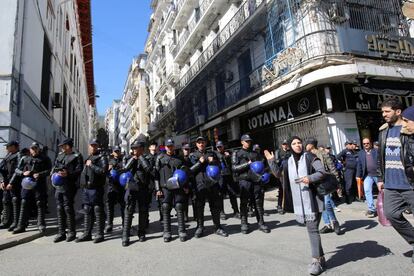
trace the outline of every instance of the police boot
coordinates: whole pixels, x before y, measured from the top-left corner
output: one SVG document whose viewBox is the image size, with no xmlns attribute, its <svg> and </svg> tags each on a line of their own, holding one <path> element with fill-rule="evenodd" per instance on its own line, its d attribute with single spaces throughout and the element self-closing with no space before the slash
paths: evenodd
<svg viewBox="0 0 414 276">
<path fill-rule="evenodd" d="M 163 203 L 161 207 L 162 211 L 163 223 L 163 234 L 164 242 L 170 242 L 171 240 L 171 218 L 170 214 L 171 210 L 170 205 L 167 203 Z"/>
<path fill-rule="evenodd" d="M 0 224 L 0 229 L 7 229 L 10 227 L 12 218 L 12 207 L 10 203 L 11 202 L 3 202 L 2 220 Z"/>
<path fill-rule="evenodd" d="M 107 207 L 107 224 L 105 229 L 105 233 L 109 233 L 113 231 L 113 227 L 114 211 L 114 204 L 108 202 L 106 205 Z"/>
<path fill-rule="evenodd" d="M 95 206 L 94 209 L 95 214 L 96 218 L 97 226 L 97 232 L 94 239 L 94 243 L 98 243 L 104 241 L 104 236 L 105 218 L 105 214 L 103 206 Z"/>
<path fill-rule="evenodd" d="M 28 219 L 28 212 L 27 208 L 28 202 L 24 199 L 21 200 L 20 209 L 20 214 L 17 227 L 13 230 L 13 234 L 15 234 L 25 232 L 26 227 Z"/>
<path fill-rule="evenodd" d="M 197 208 L 197 228 L 195 234 L 195 238 L 199 238 L 203 236 L 204 230 L 204 208 Z"/>
<path fill-rule="evenodd" d="M 128 209 L 126 206 L 125 213 L 124 222 L 123 226 L 122 237 L 122 246 L 126 247 L 127 246 L 129 245 L 130 239 L 130 233 L 132 222 L 132 217 L 133 219 L 132 212 L 128 211 Z"/>
<path fill-rule="evenodd" d="M 183 208 L 183 212 L 184 222 L 189 222 L 188 211 L 188 199 L 187 202 L 186 202 L 182 204 Z"/>
<path fill-rule="evenodd" d="M 177 214 L 178 232 L 179 237 L 181 242 L 185 242 L 187 238 L 187 235 L 185 227 L 184 208 L 183 204 L 181 203 L 177 203 L 175 207 Z"/>
<path fill-rule="evenodd" d="M 239 209 L 238 208 L 237 199 L 234 195 L 230 195 L 229 197 L 230 201 L 233 211 L 233 217 L 239 219 L 240 217 Z"/>
<path fill-rule="evenodd" d="M 44 205 L 42 201 L 38 200 L 36 203 L 37 207 L 37 223 L 38 229 L 40 233 L 44 233 L 46 230 L 45 214 L 45 210 Z"/>
<path fill-rule="evenodd" d="M 192 204 L 193 216 L 194 221 L 195 221 L 199 220 L 197 218 L 197 214 L 196 201 L 194 200 L 192 200 Z"/>
<path fill-rule="evenodd" d="M 259 230 L 265 233 L 269 233 L 270 231 L 270 229 L 265 225 L 263 217 L 264 215 L 263 201 L 261 200 L 256 200 L 256 209 L 258 220 Z"/>
<path fill-rule="evenodd" d="M 58 233 L 55 238 L 54 241 L 55 243 L 60 242 L 66 239 L 65 224 L 64 218 L 65 220 L 64 209 L 63 210 L 62 206 L 58 205 L 57 208 L 57 217 L 58 229 Z"/>
<path fill-rule="evenodd" d="M 212 212 L 212 216 L 213 222 L 215 226 L 216 230 L 215 233 L 218 235 L 223 237 L 227 237 L 228 235 L 221 226 L 220 223 L 220 211 L 217 209 Z"/>
<path fill-rule="evenodd" d="M 68 234 L 66 241 L 68 242 L 72 241 L 76 239 L 76 224 L 75 213 L 73 207 L 74 206 L 65 206 L 65 213 L 67 217 Z"/>
<path fill-rule="evenodd" d="M 75 242 L 81 242 L 93 240 L 92 239 L 91 233 L 92 229 L 92 221 L 91 206 L 85 205 L 83 209 L 84 217 L 84 231 L 82 235 L 75 240 Z"/>
<path fill-rule="evenodd" d="M 139 218 L 138 233 L 138 237 L 140 242 L 142 242 L 146 241 L 146 230 L 148 227 L 148 219 L 149 213 L 146 209 L 140 208 L 139 211 Z"/>
<path fill-rule="evenodd" d="M 13 214 L 13 221 L 9 228 L 8 229 L 9 232 L 13 231 L 17 226 L 19 217 L 20 209 L 20 202 L 19 198 L 15 197 L 14 196 L 12 200 Z"/>
</svg>

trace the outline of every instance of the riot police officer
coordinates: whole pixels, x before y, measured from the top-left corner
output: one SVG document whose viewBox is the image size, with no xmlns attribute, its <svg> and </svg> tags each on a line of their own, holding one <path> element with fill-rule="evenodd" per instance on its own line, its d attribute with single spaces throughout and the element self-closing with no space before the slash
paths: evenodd
<svg viewBox="0 0 414 276">
<path fill-rule="evenodd" d="M 73 150 L 73 138 L 68 138 L 58 145 L 60 147 L 61 151 L 55 160 L 52 172 L 56 174 L 64 180 L 64 185 L 59 187 L 55 186 L 55 197 L 58 228 L 58 232 L 54 240 L 55 243 L 65 240 L 68 242 L 72 241 L 76 239 L 76 226 L 74 206 L 74 199 L 78 186 L 79 177 L 83 169 L 83 158 L 81 154 Z M 66 238 L 66 225 L 68 229 L 68 235 Z"/>
<path fill-rule="evenodd" d="M 175 148 L 173 139 L 168 139 L 165 143 L 166 149 L 166 153 L 161 153 L 157 158 L 155 164 L 155 187 L 157 196 L 162 196 L 163 198 L 162 206 L 163 218 L 163 234 L 164 242 L 171 242 L 171 208 L 175 207 L 177 214 L 178 232 L 180 240 L 184 242 L 186 240 L 187 236 L 185 229 L 185 225 L 183 209 L 184 201 L 187 199 L 186 194 L 189 190 L 188 186 L 184 186 L 188 183 L 178 183 L 179 179 L 175 179 L 177 183 L 170 183 L 172 177 L 175 172 L 183 169 L 183 160 L 175 154 Z"/>
<path fill-rule="evenodd" d="M 119 203 L 120 207 L 122 220 L 123 223 L 125 204 L 124 199 L 125 189 L 120 186 L 119 180 L 119 176 L 122 171 L 123 167 L 121 151 L 119 146 L 114 146 L 112 154 L 109 159 L 109 165 L 108 169 L 110 172 L 108 179 L 108 187 L 106 204 L 107 210 L 107 225 L 104 232 L 108 233 L 112 232 L 113 228 L 114 210 L 115 204 Z"/>
<path fill-rule="evenodd" d="M 345 196 L 347 204 L 351 204 L 354 199 L 352 192 L 353 188 L 355 185 L 356 174 L 357 162 L 357 153 L 355 150 L 357 143 L 356 141 L 348 141 L 344 144 L 346 148 L 337 155 L 337 159 L 341 161 L 344 165 L 344 170 L 345 192 Z"/>
<path fill-rule="evenodd" d="M 195 194 L 191 188 L 195 186 L 194 184 L 194 180 L 193 176 L 190 171 L 188 176 L 188 186 L 190 187 L 189 192 L 186 196 L 183 207 L 184 209 L 184 218 L 185 222 L 189 221 L 188 211 L 189 207 L 189 201 L 191 200 L 192 204 L 193 214 L 193 219 L 197 221 L 197 218 Z M 185 167 L 190 168 L 192 165 L 190 158 L 191 149 L 190 144 L 186 143 L 182 145 L 182 147 L 183 163 Z"/>
<path fill-rule="evenodd" d="M 106 180 L 106 176 L 108 169 L 108 161 L 106 156 L 98 151 L 99 144 L 95 138 L 89 142 L 89 154 L 80 177 L 80 185 L 82 189 L 82 199 L 84 219 L 84 227 L 85 227 L 83 235 L 76 239 L 76 242 L 90 241 L 92 238 L 91 234 L 93 226 L 93 213 L 97 223 L 97 233 L 94 239 L 94 243 L 98 243 L 104 241 L 104 236 L 105 218 L 103 198 L 104 196 L 104 188 Z"/>
<path fill-rule="evenodd" d="M 255 201 L 256 213 L 260 230 L 265 233 L 269 233 L 270 229 L 265 225 L 263 217 L 264 215 L 263 188 L 261 179 L 257 177 L 250 169 L 250 164 L 256 161 L 262 161 L 259 155 L 251 149 L 252 139 L 248 134 L 244 134 L 241 138 L 242 147 L 240 150 L 233 152 L 232 159 L 232 169 L 239 181 L 240 189 L 240 205 L 241 227 L 241 231 L 243 234 L 247 234 L 249 230 L 247 217 L 248 213 L 248 203 L 250 198 L 254 198 Z"/>
<path fill-rule="evenodd" d="M 144 156 L 145 141 L 145 137 L 139 137 L 131 146 L 133 155 L 127 162 L 124 168 L 124 171 L 132 172 L 133 178 L 127 185 L 125 195 L 125 214 L 122 237 L 122 246 L 128 246 L 130 241 L 130 234 L 133 216 L 137 202 L 138 204 L 139 221 L 138 228 L 138 237 L 141 242 L 146 241 L 146 233 L 148 213 L 148 176 L 151 171 L 150 165 Z"/>
<path fill-rule="evenodd" d="M 158 144 L 155 142 L 151 142 L 148 148 L 148 153 L 144 155 L 150 165 L 150 172 L 148 178 L 148 185 L 149 183 L 148 192 L 148 206 L 151 206 L 152 199 L 155 188 L 155 163 L 157 156 L 157 150 Z M 161 207 L 162 201 L 157 199 L 158 206 L 160 217 L 160 222 L 162 222 L 162 212 Z M 149 211 L 148 214 L 149 216 Z M 149 217 L 148 220 L 149 222 Z"/>
<path fill-rule="evenodd" d="M 223 142 L 219 140 L 216 144 L 217 151 L 215 152 L 218 158 L 220 164 L 221 170 L 221 174 L 219 183 L 221 192 L 221 208 L 220 215 L 221 219 L 227 219 L 224 210 L 224 199 L 226 194 L 228 194 L 233 211 L 233 217 L 240 218 L 237 200 L 238 190 L 238 186 L 233 180 L 231 169 L 232 164 L 231 163 L 231 154 L 227 151 L 225 151 Z"/>
<path fill-rule="evenodd" d="M 208 200 L 213 221 L 216 229 L 215 234 L 225 237 L 229 236 L 220 225 L 220 194 L 218 182 L 216 183 L 209 179 L 206 173 L 207 166 L 212 165 L 219 166 L 217 157 L 214 152 L 206 150 L 206 139 L 200 135 L 196 140 L 196 144 L 197 150 L 190 154 L 190 159 L 192 163 L 191 171 L 194 175 L 195 181 L 195 185 L 197 216 L 197 228 L 195 233 L 195 237 L 198 238 L 202 237 L 204 232 L 204 208 L 206 200 Z"/>
<path fill-rule="evenodd" d="M 30 145 L 30 156 L 21 159 L 15 171 L 16 176 L 23 177 L 22 182 L 20 214 L 18 224 L 12 233 L 21 233 L 25 231 L 29 216 L 29 200 L 34 198 L 37 206 L 37 224 L 39 232 L 44 233 L 46 229 L 45 214 L 47 186 L 47 178 L 49 175 L 52 167 L 51 160 L 46 156 L 41 153 L 40 145 L 35 142 Z M 27 187 L 24 183 L 31 183 Z"/>
<path fill-rule="evenodd" d="M 18 221 L 19 214 L 20 208 L 20 197 L 21 189 L 20 182 L 18 177 L 13 177 L 16 168 L 20 159 L 19 148 L 19 143 L 16 141 L 9 141 L 6 145 L 7 154 L 0 164 L 0 187 L 3 192 L 2 199 L 3 208 L 2 215 L 2 220 L 0 224 L 0 229 L 8 228 L 8 231 L 13 231 L 17 225 Z"/>
</svg>

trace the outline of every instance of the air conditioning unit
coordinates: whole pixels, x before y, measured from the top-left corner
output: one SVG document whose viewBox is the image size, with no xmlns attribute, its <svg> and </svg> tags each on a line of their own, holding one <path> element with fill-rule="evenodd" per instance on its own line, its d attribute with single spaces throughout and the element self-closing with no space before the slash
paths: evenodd
<svg viewBox="0 0 414 276">
<path fill-rule="evenodd" d="M 233 76 L 233 72 L 227 70 L 223 73 L 222 77 L 224 82 L 230 82 L 232 81 L 234 77 Z"/>
<path fill-rule="evenodd" d="M 52 107 L 56 109 L 57 108 L 62 108 L 62 94 L 60 93 L 54 93 L 54 96 L 52 102 Z"/>
</svg>

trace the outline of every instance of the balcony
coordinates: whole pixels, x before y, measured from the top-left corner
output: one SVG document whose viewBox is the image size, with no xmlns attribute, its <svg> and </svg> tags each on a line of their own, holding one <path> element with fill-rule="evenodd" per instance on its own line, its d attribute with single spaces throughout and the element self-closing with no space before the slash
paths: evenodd
<svg viewBox="0 0 414 276">
<path fill-rule="evenodd" d="M 210 27 L 213 22 L 217 19 L 216 16 L 210 16 L 213 15 L 218 15 L 221 11 L 226 10 L 226 6 L 230 5 L 227 1 L 213 0 L 204 0 L 200 5 L 198 9 L 194 13 L 189 21 L 188 26 L 183 32 L 177 44 L 173 50 L 172 49 L 172 54 L 174 58 L 174 61 L 180 64 L 184 63 L 187 58 L 189 54 L 199 42 L 201 38 L 206 32 L 210 31 Z"/>
<path fill-rule="evenodd" d="M 169 105 L 163 106 L 162 107 L 157 109 L 161 111 L 155 116 L 154 122 L 157 123 L 158 123 L 164 119 L 167 115 L 171 114 L 173 110 L 175 110 L 176 105 L 176 101 L 174 98 L 172 101 L 167 104 Z"/>
<path fill-rule="evenodd" d="M 187 21 L 196 7 L 197 7 L 198 1 L 199 0 L 179 0 L 176 2 L 178 2 L 176 6 L 176 13 L 177 15 L 172 25 L 172 29 L 176 29 L 181 30 L 185 25 Z"/>
<path fill-rule="evenodd" d="M 232 18 L 222 30 L 218 33 L 216 37 L 189 69 L 185 74 L 180 80 L 178 87 L 178 91 L 180 91 L 202 70 L 205 65 L 209 63 L 218 52 L 222 49 L 224 45 L 228 43 L 232 38 L 242 27 L 256 12 L 263 3 L 264 7 L 265 0 L 256 0 L 256 2 L 247 1 L 242 4 L 239 9 Z"/>
<path fill-rule="evenodd" d="M 167 81 L 170 85 L 174 85 L 179 81 L 180 77 L 180 69 L 178 64 L 174 63 L 173 64 L 171 67 L 172 68 L 168 68 L 167 73 Z"/>
</svg>

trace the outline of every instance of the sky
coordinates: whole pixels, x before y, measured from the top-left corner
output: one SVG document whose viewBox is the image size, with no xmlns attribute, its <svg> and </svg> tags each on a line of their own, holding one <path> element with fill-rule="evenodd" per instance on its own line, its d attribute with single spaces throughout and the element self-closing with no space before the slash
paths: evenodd
<svg viewBox="0 0 414 276">
<path fill-rule="evenodd" d="M 99 115 L 104 115 L 107 108 L 111 106 L 113 100 L 121 98 L 129 67 L 133 58 L 143 52 L 145 42 L 147 35 L 147 29 L 151 13 L 150 4 L 150 0 L 123 0 L 119 1 L 107 0 L 92 0 L 92 21 L 94 75 L 96 88 L 97 100 L 97 107 Z"/>
</svg>

